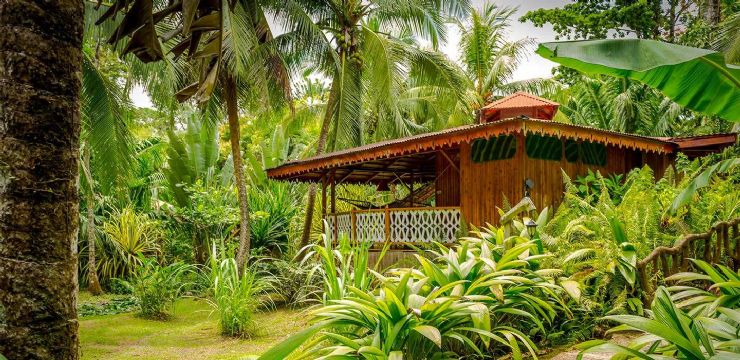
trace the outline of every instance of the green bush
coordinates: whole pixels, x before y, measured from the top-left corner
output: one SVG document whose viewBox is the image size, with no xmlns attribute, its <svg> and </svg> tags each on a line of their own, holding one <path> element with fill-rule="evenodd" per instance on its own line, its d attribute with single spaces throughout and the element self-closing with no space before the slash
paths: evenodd
<svg viewBox="0 0 740 360">
<path fill-rule="evenodd" d="M 451 250 L 439 244 L 439 251 L 431 251 L 434 261 L 418 255 L 419 267 L 391 270 L 383 274 L 370 270 L 366 258 L 367 246 L 340 244 L 340 249 L 333 249 L 325 237 L 325 246 L 313 245 L 314 253 L 320 256 L 325 289 L 324 304 L 313 311 L 315 325 L 291 337 L 264 354 L 261 359 L 283 359 L 302 345 L 301 356 L 314 358 L 340 355 L 345 358 L 390 359 L 457 359 L 462 357 L 498 355 L 510 352 L 514 359 L 522 359 L 526 353 L 536 356 L 537 348 L 530 336 L 544 335 L 557 313 L 568 313 L 563 296 L 566 291 L 551 277 L 558 272 L 551 269 L 534 269 L 544 255 L 535 255 L 536 243 L 520 237 L 504 238 L 504 229 L 487 229 L 463 240 Z M 315 340 L 305 343 L 322 330 Z"/>
<path fill-rule="evenodd" d="M 170 264 L 166 266 L 162 266 L 153 259 L 140 257 L 141 266 L 137 268 L 130 282 L 133 289 L 133 295 L 140 301 L 140 315 L 146 318 L 159 319 L 165 319 L 169 317 L 168 309 L 181 294 L 188 284 L 182 281 L 185 274 L 192 271 L 192 265 L 177 263 Z"/>
<path fill-rule="evenodd" d="M 272 275 L 259 271 L 256 266 L 246 267 L 240 272 L 233 257 L 224 256 L 224 252 L 217 253 L 214 243 L 210 263 L 210 270 L 209 277 L 211 281 L 213 294 L 213 300 L 209 301 L 213 308 L 218 312 L 221 331 L 223 335 L 248 337 L 254 334 L 257 329 L 254 322 L 254 313 L 264 306 L 272 306 L 272 302 L 268 296 L 268 292 L 274 290 Z"/>
</svg>

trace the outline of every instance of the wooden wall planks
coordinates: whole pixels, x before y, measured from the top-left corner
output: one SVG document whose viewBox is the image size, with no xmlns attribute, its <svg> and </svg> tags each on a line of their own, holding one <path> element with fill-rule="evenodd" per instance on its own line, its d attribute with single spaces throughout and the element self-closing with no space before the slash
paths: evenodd
<svg viewBox="0 0 740 360">
<path fill-rule="evenodd" d="M 586 165 L 579 161 L 574 163 L 568 162 L 563 155 L 561 161 L 546 160 L 529 158 L 526 154 L 524 136 L 520 132 L 517 136 L 517 152 L 512 159 L 473 163 L 471 156 L 471 143 L 462 143 L 460 147 L 460 183 L 459 188 L 461 212 L 465 221 L 477 226 L 498 222 L 500 217 L 497 208 L 502 206 L 505 198 L 514 206 L 524 195 L 524 180 L 531 179 L 535 185 L 530 191 L 530 196 L 539 210 L 547 206 L 553 208 L 562 202 L 564 187 L 562 175 L 564 171 L 571 179 L 587 174 L 588 170 L 599 171 L 602 175 L 623 174 L 646 163 L 654 169 L 656 178 L 662 177 L 666 168 L 673 163 L 673 154 L 644 153 L 638 150 L 607 146 L 607 162 L 605 166 Z"/>
</svg>

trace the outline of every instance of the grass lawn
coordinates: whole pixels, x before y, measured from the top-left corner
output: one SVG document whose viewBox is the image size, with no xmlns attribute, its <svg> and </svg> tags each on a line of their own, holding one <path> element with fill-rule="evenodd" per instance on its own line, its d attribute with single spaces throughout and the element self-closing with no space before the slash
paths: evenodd
<svg viewBox="0 0 740 360">
<path fill-rule="evenodd" d="M 249 339 L 236 339 L 223 337 L 219 334 L 218 317 L 216 313 L 211 313 L 211 308 L 204 300 L 182 299 L 175 303 L 173 317 L 167 321 L 146 320 L 131 314 L 105 315 L 82 318 L 80 322 L 80 340 L 83 359 L 237 359 L 262 353 L 274 344 L 305 327 L 307 317 L 299 310 L 280 309 L 272 312 L 257 314 L 255 319 L 260 329 L 261 333 Z"/>
</svg>

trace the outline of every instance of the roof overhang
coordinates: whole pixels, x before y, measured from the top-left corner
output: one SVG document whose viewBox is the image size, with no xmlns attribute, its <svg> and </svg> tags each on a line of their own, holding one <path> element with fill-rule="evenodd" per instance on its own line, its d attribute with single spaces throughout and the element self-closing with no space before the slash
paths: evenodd
<svg viewBox="0 0 740 360">
<path fill-rule="evenodd" d="M 469 125 L 361 146 L 294 161 L 267 170 L 268 177 L 279 180 L 318 182 L 332 174 L 335 182 L 356 183 L 370 182 L 375 183 L 398 180 L 409 181 L 413 176 L 416 181 L 433 180 L 434 163 L 438 150 L 453 152 L 463 143 L 469 143 L 473 140 L 506 134 L 519 133 L 533 133 L 577 140 L 597 142 L 617 147 L 657 153 L 674 153 L 678 145 L 672 140 L 627 134 L 546 120 L 517 118 L 512 118 L 489 123 Z"/>
<path fill-rule="evenodd" d="M 727 134 L 721 134 L 697 136 L 692 137 L 674 138 L 668 138 L 663 140 L 675 143 L 677 146 L 677 151 L 684 153 L 690 158 L 699 157 L 718 152 L 736 143 L 737 141 L 737 133 L 729 133 Z"/>
</svg>

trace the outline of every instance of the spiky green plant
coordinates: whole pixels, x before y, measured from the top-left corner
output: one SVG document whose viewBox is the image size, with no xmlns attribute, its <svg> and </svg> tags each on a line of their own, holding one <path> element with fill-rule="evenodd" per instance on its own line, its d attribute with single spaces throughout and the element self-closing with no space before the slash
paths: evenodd
<svg viewBox="0 0 740 360">
<path fill-rule="evenodd" d="M 673 301 L 667 289 L 659 287 L 647 317 L 624 315 L 608 316 L 604 318 L 621 324 L 609 332 L 628 331 L 639 331 L 643 334 L 626 346 L 599 340 L 588 341 L 578 346 L 583 350 L 578 356 L 579 360 L 587 353 L 608 351 L 616 353 L 615 357 L 627 359 L 690 359 L 694 360 L 707 359 L 734 359 L 740 357 L 740 312 L 735 308 L 718 307 L 710 316 L 695 316 L 680 309 Z"/>
<path fill-rule="evenodd" d="M 702 273 L 683 272 L 667 277 L 666 281 L 675 281 L 679 284 L 667 288 L 672 294 L 672 300 L 677 302 L 678 308 L 687 309 L 692 316 L 698 315 L 709 316 L 719 307 L 740 308 L 740 271 L 734 271 L 726 266 L 720 264 L 712 265 L 702 260 L 689 259 Z M 687 284 L 694 284 L 694 287 Z M 709 286 L 700 286 L 706 284 Z"/>
<path fill-rule="evenodd" d="M 143 265 L 141 255 L 150 256 L 158 254 L 160 250 L 159 241 L 161 230 L 159 223 L 147 214 L 134 211 L 131 207 L 126 207 L 120 210 L 114 210 L 110 217 L 103 225 L 103 231 L 106 236 L 102 237 L 102 246 L 99 265 L 101 274 L 105 280 L 115 277 L 126 278 L 132 274 L 136 268 Z"/>
</svg>

